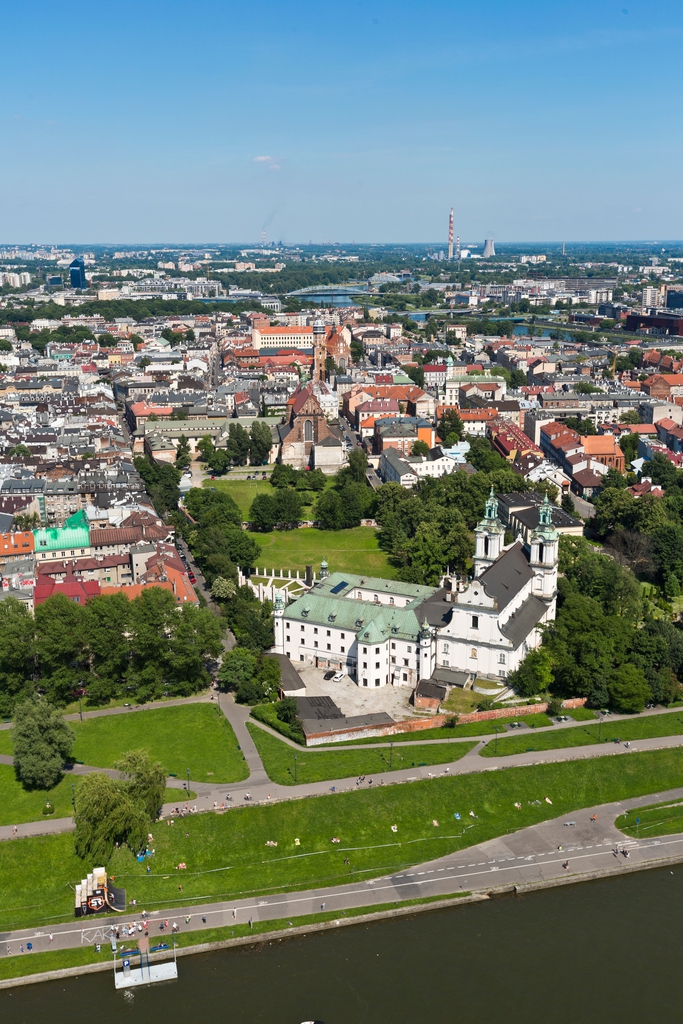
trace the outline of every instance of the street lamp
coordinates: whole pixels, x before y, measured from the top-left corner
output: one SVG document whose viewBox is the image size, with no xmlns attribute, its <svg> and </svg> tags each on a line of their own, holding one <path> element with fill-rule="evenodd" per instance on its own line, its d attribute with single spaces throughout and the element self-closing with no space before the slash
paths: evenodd
<svg viewBox="0 0 683 1024">
<path fill-rule="evenodd" d="M 295 752 L 293 756 L 294 758 L 294 775 L 295 785 L 297 782 L 297 762 L 298 758 Z"/>
<path fill-rule="evenodd" d="M 75 811 L 75 784 L 72 780 L 71 786 L 72 796 L 72 806 Z"/>
<path fill-rule="evenodd" d="M 187 793 L 188 799 L 189 801 L 190 793 L 190 769 L 188 768 L 186 769 L 187 779 Z"/>
<path fill-rule="evenodd" d="M 390 770 L 392 769 L 393 761 L 393 741 L 390 741 Z"/>
</svg>

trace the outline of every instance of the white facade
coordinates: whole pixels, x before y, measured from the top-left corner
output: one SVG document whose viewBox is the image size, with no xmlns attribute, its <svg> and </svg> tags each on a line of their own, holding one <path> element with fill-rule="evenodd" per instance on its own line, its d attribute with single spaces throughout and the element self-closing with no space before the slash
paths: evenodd
<svg viewBox="0 0 683 1024">
<path fill-rule="evenodd" d="M 430 678 L 436 666 L 488 677 L 505 678 L 520 665 L 528 651 L 540 645 L 540 625 L 555 618 L 559 535 L 552 525 L 550 505 L 546 502 L 541 510 L 539 526 L 526 545 L 520 539 L 504 549 L 504 528 L 498 519 L 498 504 L 492 492 L 487 504 L 485 517 L 477 528 L 473 579 L 466 581 L 447 579 L 441 589 L 339 573 L 329 577 L 324 562 L 319 583 L 286 609 L 282 598 L 275 603 L 275 650 L 296 662 L 344 670 L 361 686 L 414 685 L 421 679 Z"/>
</svg>

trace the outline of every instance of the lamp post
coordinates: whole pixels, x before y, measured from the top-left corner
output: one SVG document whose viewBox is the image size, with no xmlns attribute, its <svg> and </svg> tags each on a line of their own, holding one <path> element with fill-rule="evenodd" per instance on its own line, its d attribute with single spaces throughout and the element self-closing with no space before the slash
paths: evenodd
<svg viewBox="0 0 683 1024">
<path fill-rule="evenodd" d="M 75 784 L 72 780 L 71 784 L 72 800 L 72 806 L 75 811 Z"/>
<path fill-rule="evenodd" d="M 295 785 L 297 782 L 297 762 L 298 758 L 295 752 L 293 756 L 294 758 L 294 775 Z"/>
<path fill-rule="evenodd" d="M 392 770 L 393 762 L 393 741 L 390 741 L 390 770 Z"/>
<path fill-rule="evenodd" d="M 190 771 L 189 766 L 186 770 L 187 780 L 187 791 L 188 801 L 190 797 Z"/>
<path fill-rule="evenodd" d="M 599 720 L 599 732 L 598 741 L 600 744 L 601 739 L 601 735 L 602 719 L 602 715 Z"/>
</svg>

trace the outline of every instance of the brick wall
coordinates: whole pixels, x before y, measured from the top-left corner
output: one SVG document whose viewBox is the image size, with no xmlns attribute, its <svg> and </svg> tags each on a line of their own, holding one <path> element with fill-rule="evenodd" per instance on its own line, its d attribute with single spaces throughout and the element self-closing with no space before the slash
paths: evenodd
<svg viewBox="0 0 683 1024">
<path fill-rule="evenodd" d="M 306 735 L 306 746 L 315 746 L 323 744 L 373 737 L 398 736 L 436 728 L 443 727 L 452 716 L 444 714 L 436 714 L 427 718 L 415 719 L 379 726 L 362 726 L 352 730 L 345 730 Z M 475 722 L 488 721 L 546 712 L 548 707 L 548 702 L 542 702 L 531 705 L 518 706 L 482 712 L 476 712 L 458 716 L 458 724 L 469 724 Z M 563 701 L 562 707 L 567 710 L 584 706 L 587 698 L 574 698 Z"/>
</svg>

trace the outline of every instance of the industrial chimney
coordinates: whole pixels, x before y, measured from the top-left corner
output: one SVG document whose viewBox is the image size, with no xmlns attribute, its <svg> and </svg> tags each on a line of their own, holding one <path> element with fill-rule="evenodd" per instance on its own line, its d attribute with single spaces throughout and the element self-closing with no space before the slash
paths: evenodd
<svg viewBox="0 0 683 1024">
<path fill-rule="evenodd" d="M 454 210 L 452 207 L 450 210 L 449 222 L 448 241 L 448 260 L 453 260 L 453 240 L 454 218 Z"/>
</svg>

